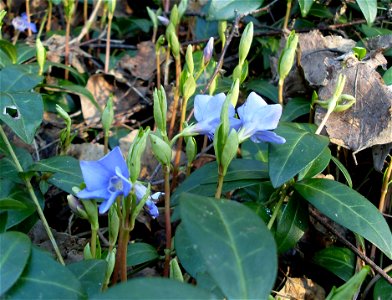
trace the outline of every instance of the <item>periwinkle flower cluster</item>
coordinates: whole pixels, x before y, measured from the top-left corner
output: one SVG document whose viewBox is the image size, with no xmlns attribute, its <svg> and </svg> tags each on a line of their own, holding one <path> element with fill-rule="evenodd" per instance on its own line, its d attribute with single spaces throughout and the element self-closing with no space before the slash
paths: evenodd
<svg viewBox="0 0 392 300">
<path fill-rule="evenodd" d="M 237 130 L 239 141 L 242 142 L 249 138 L 256 143 L 265 142 L 269 142 L 281 144 L 286 142 L 284 138 L 271 131 L 276 128 L 282 113 L 282 107 L 278 104 L 269 105 L 256 93 L 252 92 L 248 97 L 244 104 L 237 109 L 239 119 L 235 118 L 235 110 L 232 104 L 229 105 L 228 115 L 231 128 Z M 200 134 L 205 135 L 212 139 L 216 128 L 220 123 L 220 116 L 222 107 L 226 97 L 223 92 L 214 96 L 202 95 L 196 95 L 194 103 L 194 115 L 197 123 L 185 129 L 184 135 Z"/>
<path fill-rule="evenodd" d="M 86 186 L 86 188 L 77 194 L 78 197 L 84 199 L 103 199 L 103 201 L 99 207 L 99 213 L 102 214 L 107 212 L 118 196 L 128 196 L 132 188 L 132 184 L 129 179 L 130 175 L 127 165 L 123 157 L 119 147 L 115 147 L 114 149 L 101 159 L 96 161 L 81 161 L 80 165 Z M 158 198 L 160 193 L 156 193 L 147 199 L 145 207 L 149 213 L 153 218 L 157 217 L 159 213 L 154 201 Z M 143 198 L 147 191 L 146 187 L 139 183 L 134 183 L 134 189 L 138 203 Z"/>
<path fill-rule="evenodd" d="M 28 22 L 28 19 L 26 13 L 22 13 L 21 16 L 19 16 L 15 17 L 12 21 L 12 25 L 13 25 L 15 29 L 22 32 L 26 30 L 26 29 L 30 29 L 33 33 L 36 33 L 37 31 L 36 26 L 34 23 L 30 22 Z"/>
</svg>

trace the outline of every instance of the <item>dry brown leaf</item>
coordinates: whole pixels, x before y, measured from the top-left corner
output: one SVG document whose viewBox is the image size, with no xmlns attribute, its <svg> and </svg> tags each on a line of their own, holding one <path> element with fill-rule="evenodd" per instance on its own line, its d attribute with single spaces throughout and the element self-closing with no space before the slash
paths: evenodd
<svg viewBox="0 0 392 300">
<path fill-rule="evenodd" d="M 276 295 L 275 299 L 281 299 L 304 300 L 321 300 L 325 299 L 325 292 L 323 288 L 309 279 L 303 278 L 294 278 L 288 277 L 284 286 Z"/>
</svg>

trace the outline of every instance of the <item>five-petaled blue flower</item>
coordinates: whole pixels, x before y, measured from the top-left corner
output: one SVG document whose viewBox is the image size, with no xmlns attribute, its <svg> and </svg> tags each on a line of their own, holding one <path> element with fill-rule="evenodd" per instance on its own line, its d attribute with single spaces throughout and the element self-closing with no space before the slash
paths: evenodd
<svg viewBox="0 0 392 300">
<path fill-rule="evenodd" d="M 116 147 L 108 154 L 99 160 L 95 161 L 80 161 L 80 165 L 86 186 L 86 188 L 77 194 L 78 197 L 84 199 L 100 198 L 104 200 L 99 207 L 99 213 L 102 214 L 108 211 L 110 207 L 118 196 L 123 195 L 125 198 L 130 192 L 132 185 L 129 179 L 130 175 L 125 161 L 122 155 L 120 148 Z"/>
<path fill-rule="evenodd" d="M 36 26 L 34 23 L 30 22 L 30 23 L 28 22 L 26 13 L 22 13 L 22 15 L 14 18 L 12 21 L 12 24 L 16 30 L 18 30 L 22 32 L 29 28 L 33 33 L 36 33 L 37 31 Z"/>
<path fill-rule="evenodd" d="M 145 208 L 152 218 L 154 218 L 158 217 L 159 213 L 158 209 L 155 203 L 163 193 L 159 192 L 149 196 L 144 206 Z M 134 186 L 135 194 L 138 202 L 143 198 L 147 191 L 147 188 L 143 185 L 137 182 Z"/>
<path fill-rule="evenodd" d="M 221 120 L 220 121 L 221 110 L 225 100 L 226 96 L 223 92 L 214 96 L 204 95 L 196 95 L 194 102 L 194 114 L 195 118 L 198 122 L 191 126 L 186 129 L 191 133 L 203 134 L 208 136 L 211 140 L 213 138 L 215 131 L 216 127 L 220 124 Z M 238 119 L 234 118 L 235 112 L 234 107 L 230 103 L 228 110 L 229 121 L 231 128 L 238 129 L 241 123 Z"/>
<path fill-rule="evenodd" d="M 259 96 L 256 93 L 252 92 L 248 97 L 245 103 L 237 109 L 239 117 L 240 117 L 242 124 L 238 134 L 239 141 L 241 142 L 249 138 L 255 143 L 264 142 L 269 142 L 281 144 L 287 142 L 284 138 L 269 130 L 274 130 L 277 126 L 282 113 L 282 108 L 280 104 L 269 105 Z"/>
</svg>

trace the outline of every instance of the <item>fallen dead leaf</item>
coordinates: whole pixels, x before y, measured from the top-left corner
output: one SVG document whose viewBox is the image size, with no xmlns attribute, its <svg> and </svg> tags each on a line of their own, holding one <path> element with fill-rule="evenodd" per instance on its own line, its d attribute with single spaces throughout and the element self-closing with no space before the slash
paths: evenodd
<svg viewBox="0 0 392 300">
<path fill-rule="evenodd" d="M 325 299 L 325 292 L 323 288 L 314 282 L 310 279 L 302 278 L 294 278 L 288 277 L 284 286 L 277 294 L 274 299 L 281 299 L 304 300 L 321 300 Z"/>
</svg>

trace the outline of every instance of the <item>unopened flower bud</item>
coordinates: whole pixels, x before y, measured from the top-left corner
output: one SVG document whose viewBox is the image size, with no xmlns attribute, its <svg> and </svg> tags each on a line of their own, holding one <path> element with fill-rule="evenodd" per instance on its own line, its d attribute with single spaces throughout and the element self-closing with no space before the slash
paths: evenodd
<svg viewBox="0 0 392 300">
<path fill-rule="evenodd" d="M 289 73 L 293 65 L 295 57 L 295 53 L 297 48 L 298 42 L 298 34 L 295 33 L 295 31 L 292 31 L 288 37 L 286 43 L 285 47 L 282 52 L 278 62 L 278 66 L 279 80 L 281 81 L 285 79 Z"/>
<path fill-rule="evenodd" d="M 148 135 L 149 135 L 150 130 L 148 126 L 144 131 L 141 127 L 139 130 L 138 135 L 134 140 L 129 150 L 127 158 L 127 163 L 130 174 L 130 178 L 132 183 L 136 182 L 137 178 L 139 177 L 141 166 L 141 159 L 145 149 Z"/>
<path fill-rule="evenodd" d="M 227 21 L 219 21 L 218 28 L 218 33 L 221 40 L 222 46 L 222 50 L 225 45 L 226 41 L 226 35 Z"/>
<path fill-rule="evenodd" d="M 189 99 L 194 93 L 196 89 L 196 84 L 195 80 L 192 75 L 188 77 L 184 84 L 183 93 L 184 100 L 185 99 Z"/>
<path fill-rule="evenodd" d="M 194 71 L 193 51 L 193 49 L 192 45 L 188 45 L 185 58 L 188 70 L 191 75 L 191 77 Z"/>
<path fill-rule="evenodd" d="M 180 19 L 179 21 L 179 13 L 177 5 L 175 4 L 171 10 L 170 15 L 170 23 L 174 25 L 176 27 L 179 23 Z"/>
<path fill-rule="evenodd" d="M 107 103 L 105 108 L 102 113 L 102 125 L 105 132 L 106 133 L 108 133 L 110 129 L 113 122 L 114 117 L 113 102 L 113 95 L 110 95 Z"/>
<path fill-rule="evenodd" d="M 185 137 L 186 147 L 186 154 L 188 162 L 188 165 L 192 165 L 191 164 L 195 158 L 197 153 L 197 144 L 195 139 L 193 138 L 195 137 L 188 136 L 190 137 Z"/>
<path fill-rule="evenodd" d="M 46 60 L 46 50 L 41 41 L 39 40 L 41 39 L 37 39 L 36 42 L 36 54 L 37 60 L 39 67 L 39 75 L 42 75 L 44 68 L 44 67 Z"/>
<path fill-rule="evenodd" d="M 166 94 L 164 89 L 162 85 L 161 85 L 160 89 L 155 89 L 153 95 L 154 104 L 153 108 L 154 118 L 156 125 L 158 128 L 162 133 L 162 134 L 166 134 L 166 123 L 167 103 Z"/>
<path fill-rule="evenodd" d="M 77 198 L 70 194 L 70 195 L 67 196 L 68 204 L 73 213 L 83 219 L 88 219 L 88 217 L 87 213 L 82 204 Z"/>
<path fill-rule="evenodd" d="M 170 146 L 164 140 L 157 136 L 153 134 L 150 134 L 150 137 L 152 148 L 153 153 L 157 160 L 163 165 L 170 165 L 172 152 Z"/>
<path fill-rule="evenodd" d="M 168 26 L 170 22 L 171 21 L 167 18 L 163 16 L 157 16 L 157 18 L 164 26 Z"/>
<path fill-rule="evenodd" d="M 214 45 L 214 38 L 212 37 L 211 36 L 206 46 L 203 51 L 203 54 L 204 64 L 207 64 L 210 60 L 212 57 Z"/>
<path fill-rule="evenodd" d="M 175 32 L 176 31 L 171 31 L 169 35 L 169 41 L 168 41 L 173 54 L 174 58 L 177 59 L 180 57 L 180 46 L 178 38 Z"/>
<path fill-rule="evenodd" d="M 249 52 L 252 43 L 253 37 L 253 23 L 249 22 L 246 27 L 243 33 L 240 41 L 239 50 L 239 65 L 243 65 L 246 58 Z"/>
</svg>

